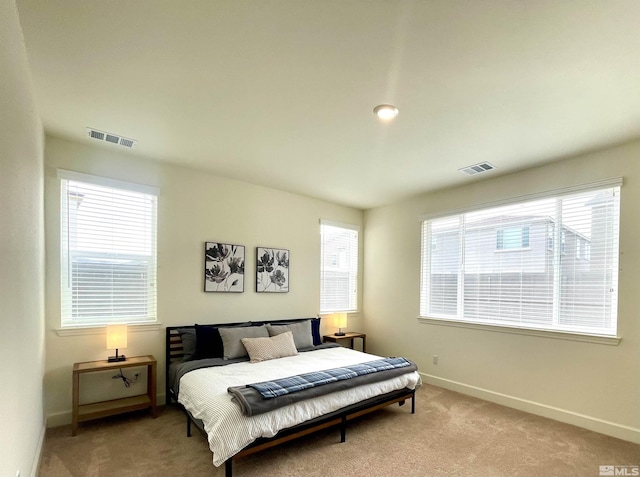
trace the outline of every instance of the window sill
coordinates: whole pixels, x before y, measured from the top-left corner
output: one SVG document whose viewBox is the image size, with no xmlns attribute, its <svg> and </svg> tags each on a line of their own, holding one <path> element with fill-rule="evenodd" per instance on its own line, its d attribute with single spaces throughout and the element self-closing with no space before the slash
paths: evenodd
<svg viewBox="0 0 640 477">
<path fill-rule="evenodd" d="M 419 322 L 425 324 L 449 326 L 486 331 L 516 334 L 564 340 L 585 342 L 615 346 L 619 345 L 622 338 L 618 336 L 610 336 L 583 334 L 564 332 L 542 330 L 485 324 L 472 323 L 436 318 L 418 317 Z"/>
<path fill-rule="evenodd" d="M 68 327 L 64 328 L 54 329 L 56 334 L 61 337 L 76 336 L 98 334 L 102 334 L 106 333 L 106 325 L 99 325 L 101 326 Z M 128 327 L 128 332 L 155 331 L 159 330 L 161 327 L 161 323 L 157 322 L 151 323 L 129 324 Z"/>
<path fill-rule="evenodd" d="M 360 314 L 359 310 L 343 310 L 341 311 L 330 311 L 322 312 L 322 311 L 318 313 L 320 317 L 328 317 L 335 313 L 345 313 L 350 317 L 354 316 L 356 317 L 360 315 Z"/>
<path fill-rule="evenodd" d="M 503 249 L 498 248 L 494 249 L 494 252 L 497 253 L 516 252 L 527 251 L 531 251 L 531 247 L 514 247 L 512 248 L 501 248 Z"/>
</svg>

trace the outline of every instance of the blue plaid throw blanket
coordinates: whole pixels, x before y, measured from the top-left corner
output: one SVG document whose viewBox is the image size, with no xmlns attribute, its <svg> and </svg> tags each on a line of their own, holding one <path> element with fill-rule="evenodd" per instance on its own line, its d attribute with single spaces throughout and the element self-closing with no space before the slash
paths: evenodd
<svg viewBox="0 0 640 477">
<path fill-rule="evenodd" d="M 410 362 L 403 358 L 386 358 L 382 359 L 349 366 L 314 372 L 259 383 L 249 384 L 247 385 L 260 393 L 263 398 L 268 399 L 342 380 L 350 379 L 355 377 L 386 370 L 411 366 Z"/>
</svg>

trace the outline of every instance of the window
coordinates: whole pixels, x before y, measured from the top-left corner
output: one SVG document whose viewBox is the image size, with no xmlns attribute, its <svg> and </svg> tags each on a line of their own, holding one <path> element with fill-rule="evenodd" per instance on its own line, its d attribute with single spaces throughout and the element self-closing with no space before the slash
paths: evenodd
<svg viewBox="0 0 640 477">
<path fill-rule="evenodd" d="M 520 249 L 529 247 L 529 226 L 522 226 L 520 227 L 508 227 L 497 230 L 497 235 L 496 246 L 497 250 Z"/>
<path fill-rule="evenodd" d="M 582 257 L 584 253 L 584 241 L 581 239 L 577 239 L 576 255 L 578 259 L 582 258 Z"/>
<path fill-rule="evenodd" d="M 358 304 L 358 242 L 359 228 L 355 226 L 334 223 L 322 220 L 320 225 L 321 233 L 321 262 L 320 266 L 321 274 L 320 313 L 329 313 L 339 311 L 356 311 Z"/>
<path fill-rule="evenodd" d="M 157 189 L 150 187 L 61 170 L 57 174 L 61 181 L 61 321 L 63 327 L 75 326 L 100 325 L 116 322 L 136 323 L 156 321 L 156 233 Z"/>
<path fill-rule="evenodd" d="M 422 258 L 420 316 L 425 317 L 481 324 L 609 336 L 615 336 L 617 329 L 618 242 L 621 180 L 615 180 L 504 204 L 499 206 L 470 210 L 442 217 L 424 219 L 422 223 Z M 504 253 L 495 253 L 496 248 Z"/>
<path fill-rule="evenodd" d="M 553 251 L 554 247 L 554 240 L 555 234 L 554 230 L 555 230 L 554 224 L 549 224 L 547 230 L 547 250 L 549 251 Z"/>
</svg>

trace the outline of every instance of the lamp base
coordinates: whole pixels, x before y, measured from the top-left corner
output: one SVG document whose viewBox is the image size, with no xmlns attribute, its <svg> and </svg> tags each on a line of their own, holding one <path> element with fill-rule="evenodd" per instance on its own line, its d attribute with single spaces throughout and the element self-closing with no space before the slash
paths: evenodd
<svg viewBox="0 0 640 477">
<path fill-rule="evenodd" d="M 333 334 L 336 336 L 345 336 L 345 332 L 343 332 L 340 331 Z"/>
<path fill-rule="evenodd" d="M 117 356 L 112 356 L 108 357 L 108 362 L 118 362 L 125 361 L 126 359 L 125 355 L 115 355 Z"/>
</svg>

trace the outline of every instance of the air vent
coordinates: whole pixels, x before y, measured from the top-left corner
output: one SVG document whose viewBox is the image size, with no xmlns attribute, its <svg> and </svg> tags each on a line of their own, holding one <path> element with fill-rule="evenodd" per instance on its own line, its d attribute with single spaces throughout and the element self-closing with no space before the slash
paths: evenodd
<svg viewBox="0 0 640 477">
<path fill-rule="evenodd" d="M 90 138 L 118 145 L 129 148 L 132 148 L 136 145 L 137 141 L 132 139 L 127 138 L 114 134 L 105 132 L 88 127 L 86 128 L 87 134 Z"/>
<path fill-rule="evenodd" d="M 489 171 L 495 169 L 495 166 L 487 162 L 481 163 L 469 166 L 459 169 L 459 171 L 463 172 L 469 175 L 473 175 Z"/>
<path fill-rule="evenodd" d="M 89 130 L 89 136 L 92 138 L 100 140 L 104 140 L 105 134 L 101 132 L 94 130 Z"/>
<path fill-rule="evenodd" d="M 131 148 L 135 145 L 136 141 L 129 139 L 124 138 L 120 138 L 120 145 Z"/>
</svg>

